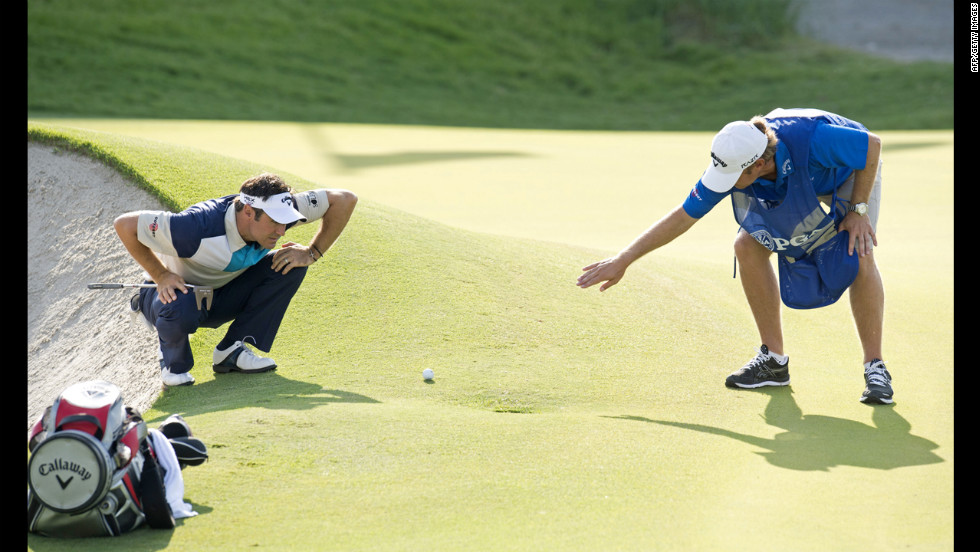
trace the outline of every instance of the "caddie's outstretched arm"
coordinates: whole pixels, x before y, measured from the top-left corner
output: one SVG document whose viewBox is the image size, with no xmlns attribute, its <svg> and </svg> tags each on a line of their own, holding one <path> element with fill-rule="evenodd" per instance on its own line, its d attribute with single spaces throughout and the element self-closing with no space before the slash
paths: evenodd
<svg viewBox="0 0 980 552">
<path fill-rule="evenodd" d="M 292 242 L 286 243 L 273 256 L 272 268 L 277 271 L 282 270 L 285 275 L 292 267 L 301 266 L 308 266 L 324 255 L 337 240 L 350 220 L 358 199 L 354 193 L 347 190 L 331 189 L 326 191 L 329 207 L 321 219 L 320 227 L 308 246 L 305 247 Z"/>
<path fill-rule="evenodd" d="M 649 228 L 624 249 L 615 256 L 589 265 L 583 268 L 584 273 L 577 279 L 577 286 L 587 288 L 601 282 L 606 282 L 600 287 L 600 291 L 604 291 L 620 281 L 631 264 L 643 256 L 668 243 L 687 231 L 699 220 L 688 215 L 681 205 L 672 211 Z"/>
</svg>

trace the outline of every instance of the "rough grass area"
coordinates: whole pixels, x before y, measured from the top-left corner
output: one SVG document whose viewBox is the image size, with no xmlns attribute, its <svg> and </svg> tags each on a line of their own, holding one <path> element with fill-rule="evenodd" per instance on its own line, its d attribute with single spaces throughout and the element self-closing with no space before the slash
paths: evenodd
<svg viewBox="0 0 980 552">
<path fill-rule="evenodd" d="M 747 118 L 778 105 L 819 107 L 848 115 L 875 129 L 947 129 L 953 126 L 953 77 L 949 64 L 889 62 L 821 45 L 793 33 L 794 12 L 790 0 L 550 0 L 546 2 L 429 0 L 342 0 L 303 2 L 284 0 L 236 0 L 207 3 L 184 0 L 161 2 L 43 0 L 28 2 L 28 111 L 31 117 L 67 116 L 377 123 L 524 128 L 641 130 L 715 130 L 736 116 Z"/>
</svg>

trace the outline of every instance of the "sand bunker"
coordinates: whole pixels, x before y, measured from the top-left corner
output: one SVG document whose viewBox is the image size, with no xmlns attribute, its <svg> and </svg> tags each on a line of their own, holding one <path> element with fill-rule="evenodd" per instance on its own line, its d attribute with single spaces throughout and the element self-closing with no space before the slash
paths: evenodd
<svg viewBox="0 0 980 552">
<path fill-rule="evenodd" d="M 121 387 L 125 403 L 142 411 L 150 407 L 162 389 L 157 358 L 156 335 L 139 322 L 132 322 L 127 305 L 133 290 L 90 291 L 85 285 L 92 282 L 140 282 L 142 271 L 122 245 L 112 227 L 113 219 L 124 212 L 141 209 L 164 209 L 158 200 L 98 161 L 51 146 L 28 143 L 28 413 L 28 428 L 67 386 L 82 381 L 102 378 Z"/>
</svg>

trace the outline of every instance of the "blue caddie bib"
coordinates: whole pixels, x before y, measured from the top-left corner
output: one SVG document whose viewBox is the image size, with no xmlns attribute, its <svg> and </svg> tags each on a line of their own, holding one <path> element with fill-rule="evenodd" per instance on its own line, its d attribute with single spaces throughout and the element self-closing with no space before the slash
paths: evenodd
<svg viewBox="0 0 980 552">
<path fill-rule="evenodd" d="M 822 307 L 836 302 L 857 276 L 859 261 L 857 255 L 847 255 L 848 236 L 846 231 L 838 233 L 837 226 L 847 213 L 834 192 L 831 213 L 827 213 L 818 198 L 811 182 L 808 169 L 810 142 L 814 127 L 820 122 L 868 131 L 863 125 L 832 113 L 813 109 L 778 109 L 764 116 L 790 155 L 777 170 L 786 178 L 786 195 L 780 202 L 758 197 L 754 186 L 741 190 L 733 190 L 731 195 L 735 219 L 741 227 L 761 244 L 778 255 L 780 292 L 783 303 L 791 308 L 804 309 Z"/>
</svg>

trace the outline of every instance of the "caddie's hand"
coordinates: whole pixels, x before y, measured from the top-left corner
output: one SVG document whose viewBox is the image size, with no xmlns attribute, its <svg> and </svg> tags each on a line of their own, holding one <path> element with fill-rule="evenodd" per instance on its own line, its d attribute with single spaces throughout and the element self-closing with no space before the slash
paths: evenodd
<svg viewBox="0 0 980 552">
<path fill-rule="evenodd" d="M 185 294 L 189 291 L 184 280 L 180 275 L 168 271 L 154 278 L 157 288 L 157 295 L 159 300 L 164 304 L 171 303 L 177 299 L 177 292 L 179 291 Z"/>
<path fill-rule="evenodd" d="M 601 282 L 606 282 L 599 289 L 601 292 L 618 283 L 623 277 L 629 264 L 617 258 L 613 257 L 588 265 L 582 269 L 584 273 L 580 275 L 577 281 L 577 285 L 584 289 L 592 286 Z"/>
<path fill-rule="evenodd" d="M 298 267 L 303 267 L 311 265 L 314 261 L 310 253 L 310 248 L 293 242 L 289 242 L 282 245 L 282 247 L 274 253 L 272 263 L 272 270 L 286 274 L 292 269 Z"/>
<path fill-rule="evenodd" d="M 848 255 L 853 255 L 855 251 L 862 257 L 871 253 L 874 247 L 877 246 L 876 236 L 869 218 L 865 215 L 860 215 L 854 212 L 849 212 L 845 217 L 839 226 L 838 231 L 849 231 Z"/>
</svg>

